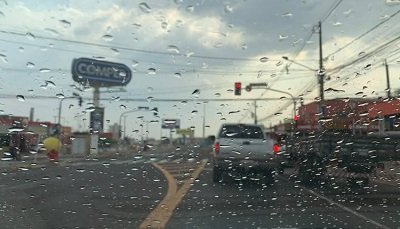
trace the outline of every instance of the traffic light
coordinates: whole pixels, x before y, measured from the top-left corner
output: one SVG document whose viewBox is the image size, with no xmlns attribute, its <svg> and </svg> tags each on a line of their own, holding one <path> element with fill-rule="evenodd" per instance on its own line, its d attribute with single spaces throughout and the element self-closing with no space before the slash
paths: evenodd
<svg viewBox="0 0 400 229">
<path fill-rule="evenodd" d="M 294 126 L 293 124 L 294 129 L 297 129 L 298 125 L 299 115 L 294 115 L 293 119 L 294 121 Z"/>
<path fill-rule="evenodd" d="M 241 95 L 241 82 L 235 82 L 234 87 L 234 94 L 237 95 Z"/>
</svg>

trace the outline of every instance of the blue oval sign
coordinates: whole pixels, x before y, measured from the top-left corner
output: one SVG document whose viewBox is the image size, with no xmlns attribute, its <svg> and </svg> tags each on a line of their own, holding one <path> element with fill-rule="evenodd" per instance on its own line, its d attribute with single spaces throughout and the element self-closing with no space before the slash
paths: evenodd
<svg viewBox="0 0 400 229">
<path fill-rule="evenodd" d="M 119 86 L 126 86 L 130 81 L 132 77 L 132 73 L 130 69 L 126 65 L 118 63 L 96 60 L 97 59 L 82 58 L 74 59 L 72 65 L 72 72 L 73 80 L 80 83 L 88 83 L 92 86 L 102 87 Z"/>
</svg>

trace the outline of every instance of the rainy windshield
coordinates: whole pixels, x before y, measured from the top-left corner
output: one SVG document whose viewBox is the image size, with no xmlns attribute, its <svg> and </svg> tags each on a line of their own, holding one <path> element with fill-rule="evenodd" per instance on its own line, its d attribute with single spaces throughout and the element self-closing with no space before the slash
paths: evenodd
<svg viewBox="0 0 400 229">
<path fill-rule="evenodd" d="M 399 228 L 400 218 L 400 0 L 222 0 L 81 0 L 0 0 L 0 228 L 323 228 Z"/>
</svg>

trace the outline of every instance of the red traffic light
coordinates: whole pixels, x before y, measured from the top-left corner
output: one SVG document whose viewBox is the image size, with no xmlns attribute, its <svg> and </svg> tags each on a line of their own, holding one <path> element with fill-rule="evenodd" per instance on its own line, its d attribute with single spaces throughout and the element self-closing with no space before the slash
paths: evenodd
<svg viewBox="0 0 400 229">
<path fill-rule="evenodd" d="M 241 82 L 235 82 L 234 87 L 234 94 L 237 95 L 241 95 Z"/>
</svg>

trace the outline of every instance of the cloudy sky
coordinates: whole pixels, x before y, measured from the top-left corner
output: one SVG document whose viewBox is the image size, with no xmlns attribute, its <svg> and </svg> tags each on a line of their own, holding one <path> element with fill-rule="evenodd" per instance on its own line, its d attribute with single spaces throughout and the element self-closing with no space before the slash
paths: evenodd
<svg viewBox="0 0 400 229">
<path fill-rule="evenodd" d="M 240 97 L 234 96 L 232 91 L 234 82 L 242 82 L 243 87 L 249 83 L 267 82 L 271 88 L 288 92 L 296 96 L 303 95 L 306 102 L 312 102 L 318 95 L 316 72 L 318 68 L 318 21 L 322 21 L 322 30 L 324 65 L 327 71 L 326 89 L 335 89 L 341 92 L 326 91 L 326 98 L 347 97 L 376 97 L 385 95 L 385 72 L 382 60 L 387 59 L 390 68 L 392 89 L 400 88 L 400 32 L 399 15 L 400 5 L 382 0 L 343 0 L 318 1 L 314 0 L 248 0 L 226 1 L 211 0 L 95 1 L 66 0 L 52 1 L 4 1 L 0 2 L 0 96 L 0 109 L 5 114 L 28 116 L 31 107 L 35 107 L 35 118 L 44 121 L 54 121 L 58 113 L 58 93 L 67 96 L 78 93 L 85 98 L 83 107 L 79 107 L 76 99 L 68 99 L 63 102 L 62 123 L 81 131 L 87 129 L 89 116 L 85 110 L 90 104 L 93 90 L 78 91 L 83 87 L 71 79 L 71 64 L 73 59 L 81 57 L 96 58 L 126 64 L 133 72 L 133 79 L 123 92 L 117 92 L 119 88 L 102 88 L 101 97 L 109 100 L 102 100 L 101 104 L 105 107 L 106 126 L 118 122 L 121 113 L 141 106 L 158 107 L 160 118 L 145 112 L 132 113 L 127 118 L 127 135 L 138 137 L 133 131 L 138 130 L 142 120 L 152 121 L 168 118 L 181 119 L 181 128 L 194 127 L 197 136 L 202 136 L 203 102 L 199 99 L 278 98 L 286 95 L 266 90 L 243 91 Z M 214 134 L 222 122 L 254 122 L 251 113 L 253 106 L 251 101 L 228 101 L 224 102 L 209 102 L 206 106 L 206 135 Z M 266 127 L 291 116 L 292 105 L 287 99 L 258 101 L 257 116 Z M 158 137 L 167 134 L 160 131 L 160 123 L 153 122 L 149 124 L 150 136 Z M 179 102 L 160 102 L 156 99 L 177 99 Z M 147 99 L 143 102 L 123 101 L 125 99 Z M 286 62 L 281 56 L 285 56 L 297 63 Z M 49 99 L 37 99 L 32 96 L 49 96 Z M 17 99 L 17 95 L 25 96 L 25 100 Z M 196 90 L 201 93 L 192 94 Z"/>
</svg>

